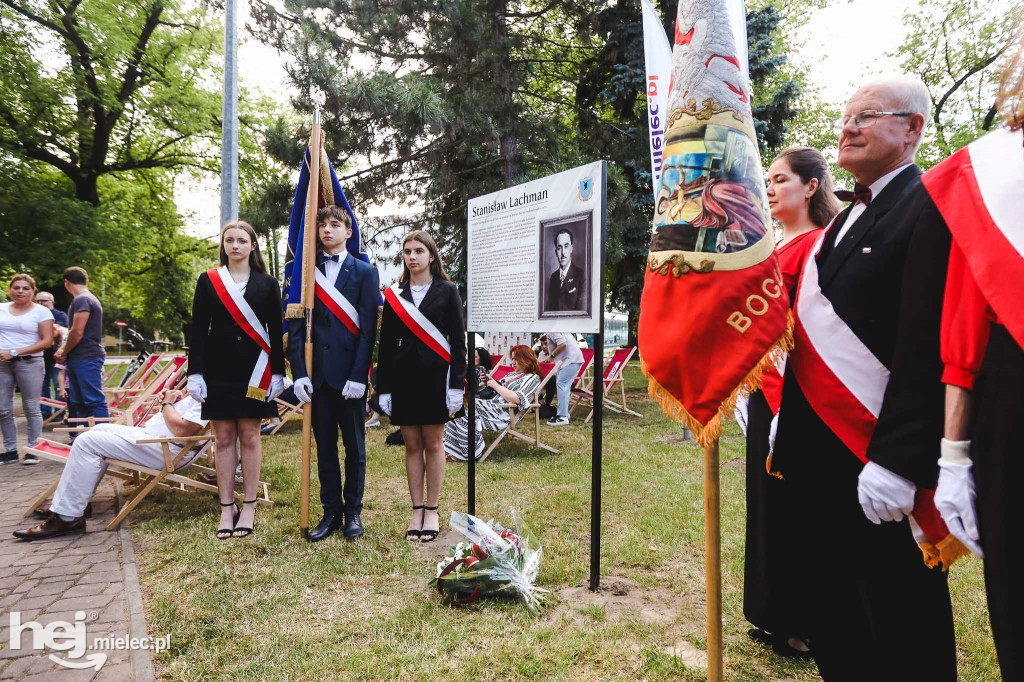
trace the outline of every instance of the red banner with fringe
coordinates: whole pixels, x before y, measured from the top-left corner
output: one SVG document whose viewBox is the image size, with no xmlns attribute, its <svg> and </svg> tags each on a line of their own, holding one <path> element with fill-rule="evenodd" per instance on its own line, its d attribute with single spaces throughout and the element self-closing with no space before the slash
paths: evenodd
<svg viewBox="0 0 1024 682">
<path fill-rule="evenodd" d="M 656 196 L 654 222 L 639 321 L 639 347 L 643 368 L 650 381 L 650 392 L 667 414 L 683 422 L 705 446 L 720 434 L 722 417 L 732 414 L 738 390 L 759 388 L 764 371 L 773 370 L 775 352 L 792 348 L 792 325 L 788 297 L 774 251 L 774 238 L 751 113 L 743 3 L 739 0 L 682 0 L 678 6 L 662 168 Z"/>
</svg>

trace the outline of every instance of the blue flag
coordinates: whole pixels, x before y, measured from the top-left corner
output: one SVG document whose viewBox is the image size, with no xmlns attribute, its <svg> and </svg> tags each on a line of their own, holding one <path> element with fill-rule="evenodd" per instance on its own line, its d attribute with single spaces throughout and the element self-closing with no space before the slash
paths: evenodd
<svg viewBox="0 0 1024 682">
<path fill-rule="evenodd" d="M 303 317 L 302 289 L 303 238 L 305 215 L 305 208 L 310 176 L 309 164 L 310 160 L 310 152 L 307 146 L 293 202 L 288 233 L 288 249 L 284 271 L 285 275 L 283 287 L 284 292 L 283 301 L 285 317 Z M 358 224 L 345 194 L 340 185 L 326 152 L 321 151 L 318 203 L 318 209 L 330 205 L 340 206 L 349 214 L 353 228 L 351 237 L 347 241 L 347 250 L 355 257 L 369 263 L 369 257 L 360 251 L 361 240 Z"/>
</svg>

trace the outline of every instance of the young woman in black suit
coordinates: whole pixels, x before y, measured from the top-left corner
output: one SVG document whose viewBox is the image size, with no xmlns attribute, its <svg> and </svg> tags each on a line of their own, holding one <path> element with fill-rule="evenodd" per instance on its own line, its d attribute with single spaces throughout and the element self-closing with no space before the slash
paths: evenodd
<svg viewBox="0 0 1024 682">
<path fill-rule="evenodd" d="M 211 420 L 217 443 L 215 463 L 222 511 L 216 538 L 245 537 L 252 532 L 259 487 L 261 460 L 260 422 L 264 418 L 276 416 L 276 408 L 271 401 L 283 390 L 284 364 L 280 286 L 277 279 L 267 274 L 253 227 L 243 221 L 233 221 L 224 226 L 220 240 L 220 266 L 199 275 L 194 296 L 188 367 L 188 393 L 202 403 L 202 418 Z M 245 498 L 240 511 L 234 502 L 234 474 L 238 459 L 237 442 L 240 446 Z"/>
<path fill-rule="evenodd" d="M 438 537 L 440 519 L 438 503 L 445 470 L 445 455 L 442 442 L 445 423 L 463 407 L 463 389 L 467 362 L 463 305 L 456 286 L 445 273 L 436 244 L 428 233 L 416 230 L 405 236 L 402 247 L 404 266 L 399 282 L 386 291 L 380 334 L 377 389 L 381 408 L 390 415 L 392 424 L 400 425 L 406 448 L 406 470 L 413 511 L 406 540 L 428 542 Z"/>
</svg>

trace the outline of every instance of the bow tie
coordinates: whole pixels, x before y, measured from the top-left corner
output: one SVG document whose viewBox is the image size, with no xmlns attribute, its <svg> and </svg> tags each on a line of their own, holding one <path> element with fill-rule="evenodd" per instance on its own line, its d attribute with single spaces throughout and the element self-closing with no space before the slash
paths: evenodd
<svg viewBox="0 0 1024 682">
<path fill-rule="evenodd" d="M 325 262 L 331 261 L 336 263 L 340 263 L 341 254 L 337 254 L 333 255 L 322 254 L 320 258 L 320 264 L 327 263 Z"/>
<path fill-rule="evenodd" d="M 865 206 L 869 205 L 872 198 L 872 192 L 870 188 L 858 182 L 855 185 L 853 191 L 845 190 L 838 190 L 834 192 L 835 196 L 842 201 L 847 202 L 852 202 L 861 201 Z"/>
</svg>

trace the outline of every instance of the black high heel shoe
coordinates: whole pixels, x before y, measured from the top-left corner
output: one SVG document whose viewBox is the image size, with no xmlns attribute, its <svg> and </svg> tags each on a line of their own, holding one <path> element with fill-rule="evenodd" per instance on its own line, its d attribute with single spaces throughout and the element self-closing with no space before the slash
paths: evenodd
<svg viewBox="0 0 1024 682">
<path fill-rule="evenodd" d="M 406 530 L 405 540 L 415 542 L 421 537 L 422 531 L 419 529 L 410 529 L 412 528 Z M 414 511 L 420 509 L 424 509 L 424 505 L 413 505 L 412 508 Z"/>
<path fill-rule="evenodd" d="M 420 530 L 420 542 L 425 543 L 434 541 L 439 534 L 439 530 Z M 438 511 L 439 507 L 437 506 L 423 506 L 425 511 Z M 438 518 L 438 522 L 440 525 L 440 515 Z M 425 512 L 424 513 L 424 519 L 425 517 Z"/>
<path fill-rule="evenodd" d="M 238 539 L 244 538 L 250 535 L 253 531 L 253 527 L 236 527 L 233 529 L 233 533 L 241 532 L 243 535 L 232 535 L 231 537 Z M 255 504 L 260 500 L 256 499 L 251 500 L 243 500 L 242 504 Z"/>
<path fill-rule="evenodd" d="M 225 507 L 230 506 L 234 506 L 235 510 L 233 514 L 232 528 L 225 527 L 217 529 L 215 537 L 220 540 L 225 540 L 231 538 L 234 531 L 234 524 L 237 522 L 241 512 L 234 500 L 228 503 L 220 503 L 220 506 Z M 227 534 L 222 536 L 222 533 L 226 533 Z"/>
</svg>

